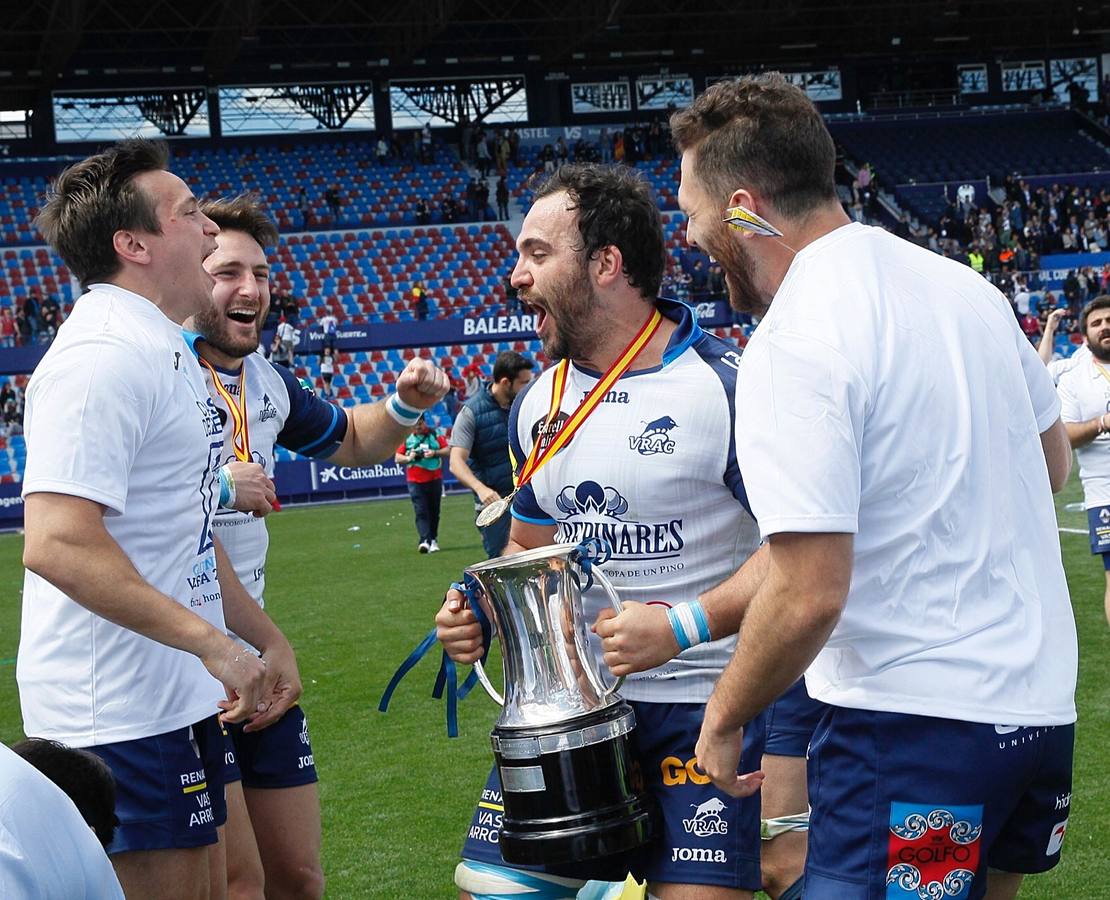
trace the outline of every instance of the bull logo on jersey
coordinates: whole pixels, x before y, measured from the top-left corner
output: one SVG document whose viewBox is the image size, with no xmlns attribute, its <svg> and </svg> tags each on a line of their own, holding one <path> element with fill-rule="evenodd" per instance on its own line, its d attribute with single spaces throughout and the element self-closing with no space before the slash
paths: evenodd
<svg viewBox="0 0 1110 900">
<path fill-rule="evenodd" d="M 647 423 L 641 435 L 629 437 L 629 447 L 644 456 L 655 455 L 661 453 L 669 455 L 674 453 L 676 444 L 670 435 L 671 430 L 678 427 L 677 423 L 669 416 L 663 416 Z"/>
<path fill-rule="evenodd" d="M 1110 524 L 1110 509 L 1104 507 L 1099 511 L 1098 516 L 1100 521 L 1103 525 Z"/>
<path fill-rule="evenodd" d="M 696 809 L 691 818 L 682 820 L 685 831 L 698 837 L 707 837 L 716 834 L 726 834 L 729 826 L 720 814 L 726 809 L 726 804 L 719 798 L 714 797 L 699 805 L 689 804 Z"/>
<path fill-rule="evenodd" d="M 941 807 L 929 805 L 892 802 L 890 810 L 890 833 L 888 844 L 887 900 L 914 898 L 921 900 L 938 900 L 969 897 L 973 878 L 979 863 L 983 813 L 982 805 Z"/>
<path fill-rule="evenodd" d="M 303 718 L 299 736 L 300 742 L 306 746 L 309 746 L 309 735 L 307 722 L 307 718 Z"/>
<path fill-rule="evenodd" d="M 269 419 L 277 417 L 278 413 L 277 409 L 266 393 L 262 394 L 262 407 L 259 413 L 259 422 L 263 423 Z"/>
</svg>

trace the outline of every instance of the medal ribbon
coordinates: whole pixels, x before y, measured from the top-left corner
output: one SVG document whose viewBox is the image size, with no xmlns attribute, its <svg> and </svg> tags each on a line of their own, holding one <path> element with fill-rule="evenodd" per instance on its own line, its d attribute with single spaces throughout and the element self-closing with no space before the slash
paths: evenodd
<svg viewBox="0 0 1110 900">
<path fill-rule="evenodd" d="M 539 449 L 543 442 L 539 434 L 521 471 L 517 484 L 518 489 L 526 485 L 543 465 L 570 441 L 588 417 L 602 401 L 612 386 L 629 368 L 634 360 L 657 332 L 663 317 L 657 308 L 629 344 L 589 392 L 541 453 Z M 552 423 L 559 410 L 568 379 L 569 362 L 565 359 L 558 364 L 553 380 L 551 408 L 544 422 L 545 429 Z"/>
<path fill-rule="evenodd" d="M 241 462 L 251 462 L 251 455 L 247 417 L 245 382 L 246 365 L 244 360 L 239 376 L 239 385 L 240 403 L 237 403 L 224 386 L 218 372 L 208 361 L 198 357 L 200 361 L 210 372 L 216 390 L 228 408 L 233 424 L 232 448 L 236 457 Z"/>
</svg>

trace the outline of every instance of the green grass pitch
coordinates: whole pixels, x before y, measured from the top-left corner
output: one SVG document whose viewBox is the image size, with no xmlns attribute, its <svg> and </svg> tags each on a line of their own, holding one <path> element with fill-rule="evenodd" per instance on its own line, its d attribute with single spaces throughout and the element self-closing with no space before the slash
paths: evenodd
<svg viewBox="0 0 1110 900">
<path fill-rule="evenodd" d="M 378 697 L 395 668 L 430 627 L 447 584 L 483 555 L 468 496 L 452 496 L 445 501 L 439 555 L 418 555 L 410 502 L 403 500 L 288 509 L 269 518 L 272 540 L 268 571 L 268 608 L 297 650 L 321 787 L 324 835 L 324 861 L 329 897 L 417 900 L 453 897 L 452 874 L 463 835 L 491 759 L 487 734 L 496 717 L 496 706 L 479 689 L 460 706 L 460 738 L 446 738 L 443 703 L 429 697 L 436 665 L 431 655 L 399 686 L 387 715 L 377 712 Z M 1062 533 L 1061 541 L 1080 633 L 1079 719 L 1073 797 L 1063 862 L 1053 873 L 1026 881 L 1021 898 L 1100 898 L 1110 895 L 1110 754 L 1110 633 L 1102 613 L 1103 576 L 1100 564 L 1089 556 L 1085 535 Z M 22 737 L 13 659 L 17 650 L 22 579 L 20 535 L 3 535 L 0 546 L 0 740 L 8 744 Z M 1085 529 L 1084 513 L 1065 511 L 1063 504 L 1081 499 L 1074 479 L 1059 498 L 1060 526 Z"/>
</svg>

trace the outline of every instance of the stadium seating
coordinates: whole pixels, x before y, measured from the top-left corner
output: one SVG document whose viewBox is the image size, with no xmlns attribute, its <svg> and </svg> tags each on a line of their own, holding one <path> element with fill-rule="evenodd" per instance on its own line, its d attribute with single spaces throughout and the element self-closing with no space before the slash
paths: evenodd
<svg viewBox="0 0 1110 900">
<path fill-rule="evenodd" d="M 885 188 L 892 189 L 899 201 L 927 221 L 934 223 L 947 205 L 942 187 L 947 184 L 953 198 L 958 184 L 975 183 L 981 203 L 985 195 L 987 178 L 997 185 L 1006 174 L 1019 173 L 1024 176 L 1110 171 L 1110 149 L 1086 133 L 1076 115 L 1064 110 L 987 115 L 933 115 L 916 119 L 902 116 L 878 119 L 858 119 L 829 122 L 830 130 L 849 156 L 861 163 L 869 161 Z"/>
</svg>

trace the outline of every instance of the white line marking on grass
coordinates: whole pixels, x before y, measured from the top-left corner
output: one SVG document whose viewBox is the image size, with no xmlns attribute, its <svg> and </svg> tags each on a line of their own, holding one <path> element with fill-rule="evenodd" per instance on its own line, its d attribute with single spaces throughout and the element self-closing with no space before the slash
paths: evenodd
<svg viewBox="0 0 1110 900">
<path fill-rule="evenodd" d="M 1087 529 L 1082 529 L 1063 527 L 1059 527 L 1058 530 L 1061 533 L 1075 534 L 1086 535 L 1089 533 Z"/>
</svg>

